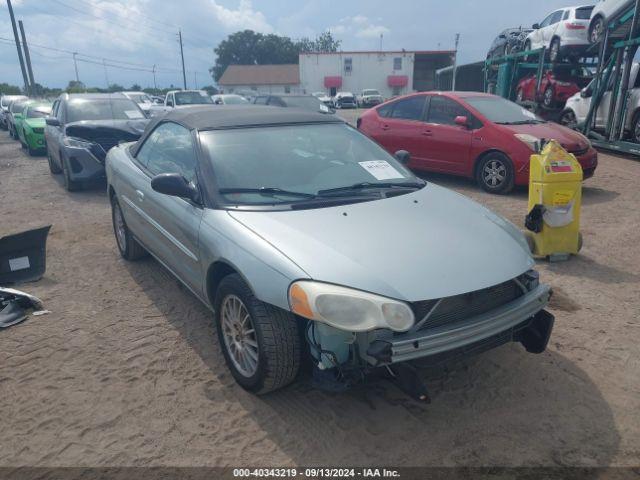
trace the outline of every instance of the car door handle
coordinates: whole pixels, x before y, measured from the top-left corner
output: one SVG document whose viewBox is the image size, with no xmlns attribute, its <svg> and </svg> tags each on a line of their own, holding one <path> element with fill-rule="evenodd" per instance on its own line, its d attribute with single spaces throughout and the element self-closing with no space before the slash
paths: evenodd
<svg viewBox="0 0 640 480">
<path fill-rule="evenodd" d="M 382 125 L 380 128 L 383 130 L 388 130 L 390 129 L 389 125 Z"/>
<path fill-rule="evenodd" d="M 433 136 L 433 131 L 429 130 L 426 130 L 422 132 L 422 135 L 425 136 Z"/>
<path fill-rule="evenodd" d="M 142 191 L 138 190 L 136 190 L 136 194 L 139 201 L 143 201 L 144 199 L 144 193 Z"/>
</svg>

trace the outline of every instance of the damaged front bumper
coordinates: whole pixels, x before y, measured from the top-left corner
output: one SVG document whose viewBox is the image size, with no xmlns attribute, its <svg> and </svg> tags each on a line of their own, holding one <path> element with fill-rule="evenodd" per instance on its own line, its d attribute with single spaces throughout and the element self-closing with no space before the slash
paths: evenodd
<svg viewBox="0 0 640 480">
<path fill-rule="evenodd" d="M 69 163 L 71 180 L 88 182 L 101 179 L 105 177 L 104 159 L 106 155 L 103 150 L 99 145 L 93 145 L 91 149 L 67 146 L 64 147 L 64 153 Z"/>
<path fill-rule="evenodd" d="M 545 350 L 553 325 L 553 316 L 543 309 L 548 303 L 551 294 L 549 286 L 541 284 L 535 288 L 513 301 L 488 312 L 464 320 L 458 323 L 437 328 L 402 334 L 391 334 L 387 332 L 379 332 L 377 338 L 371 339 L 366 352 L 365 360 L 373 366 L 386 365 L 429 357 L 440 358 L 447 353 L 470 353 L 476 346 L 481 347 L 483 342 L 493 348 L 508 341 L 521 341 L 529 353 L 540 353 Z"/>
</svg>

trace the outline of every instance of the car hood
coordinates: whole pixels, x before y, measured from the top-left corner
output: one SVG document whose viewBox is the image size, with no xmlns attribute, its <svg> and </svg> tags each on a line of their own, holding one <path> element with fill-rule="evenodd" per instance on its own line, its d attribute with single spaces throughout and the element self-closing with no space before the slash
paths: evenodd
<svg viewBox="0 0 640 480">
<path fill-rule="evenodd" d="M 229 211 L 229 215 L 269 243 L 315 280 L 342 285 L 408 301 L 426 300 L 456 295 L 486 288 L 516 277 L 531 268 L 534 264 L 522 233 L 510 223 L 480 205 L 461 195 L 430 183 L 422 190 L 388 199 L 320 209 L 289 211 Z"/>
<path fill-rule="evenodd" d="M 46 125 L 46 119 L 44 118 L 28 118 L 24 120 L 24 123 L 33 128 L 41 127 L 45 127 Z"/>
<path fill-rule="evenodd" d="M 580 151 L 589 148 L 589 141 L 581 134 L 571 129 L 555 123 L 548 122 L 546 123 L 527 125 L 499 125 L 503 128 L 513 133 L 529 134 L 540 139 L 552 139 L 557 141 L 567 150 L 571 152 Z"/>
</svg>

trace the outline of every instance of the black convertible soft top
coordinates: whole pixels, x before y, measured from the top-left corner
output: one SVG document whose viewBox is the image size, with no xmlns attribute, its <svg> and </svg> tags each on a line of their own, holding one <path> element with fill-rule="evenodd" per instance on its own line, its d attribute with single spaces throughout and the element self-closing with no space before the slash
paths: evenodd
<svg viewBox="0 0 640 480">
<path fill-rule="evenodd" d="M 202 105 L 174 109 L 165 114 L 152 119 L 134 148 L 134 156 L 147 137 L 159 123 L 170 121 L 180 124 L 190 130 L 209 130 L 245 127 L 294 124 L 323 123 L 343 123 L 345 121 L 334 115 L 319 113 L 300 109 L 264 106 L 242 105 Z"/>
</svg>

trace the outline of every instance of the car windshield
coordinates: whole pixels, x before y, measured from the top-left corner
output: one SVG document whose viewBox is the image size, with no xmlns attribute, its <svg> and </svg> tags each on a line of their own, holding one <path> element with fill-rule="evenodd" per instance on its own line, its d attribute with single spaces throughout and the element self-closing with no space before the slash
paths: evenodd
<svg viewBox="0 0 640 480">
<path fill-rule="evenodd" d="M 69 101 L 67 107 L 67 122 L 102 120 L 124 120 L 143 119 L 144 115 L 133 101 L 127 98 L 94 99 L 86 98 L 77 98 Z"/>
<path fill-rule="evenodd" d="M 236 104 L 248 104 L 249 102 L 243 97 L 239 95 L 227 95 L 229 96 L 224 96 L 223 99 L 224 103 L 229 105 Z"/>
<path fill-rule="evenodd" d="M 16 101 L 11 104 L 11 105 L 9 109 L 11 113 L 14 113 L 21 112 L 24 108 L 26 102 L 24 101 Z"/>
<path fill-rule="evenodd" d="M 362 94 L 364 95 L 371 96 L 376 95 L 380 95 L 380 94 L 377 90 L 371 89 L 369 90 L 363 90 Z"/>
<path fill-rule="evenodd" d="M 205 92 L 175 92 L 175 99 L 176 105 L 189 105 L 210 104 L 214 103 L 209 95 Z"/>
<path fill-rule="evenodd" d="M 148 95 L 144 94 L 129 94 L 128 97 L 135 102 L 139 104 L 149 103 L 153 103 L 151 99 Z"/>
<path fill-rule="evenodd" d="M 290 107 L 299 108 L 316 111 L 318 111 L 325 107 L 323 103 L 317 98 L 313 96 L 293 96 L 291 97 L 283 97 L 284 102 Z"/>
<path fill-rule="evenodd" d="M 38 107 L 29 108 L 27 114 L 27 118 L 43 118 L 49 116 L 51 113 L 51 106 L 36 106 Z"/>
<path fill-rule="evenodd" d="M 475 109 L 492 122 L 500 124 L 516 124 L 539 123 L 545 122 L 531 112 L 515 103 L 500 97 L 494 96 L 473 96 L 471 97 L 462 97 L 465 102 Z"/>
<path fill-rule="evenodd" d="M 227 204 L 231 206 L 248 205 L 269 205 L 315 201 L 325 193 L 343 198 L 358 196 L 373 200 L 380 198 L 381 189 L 397 188 L 418 183 L 422 186 L 423 182 L 414 176 L 411 172 L 379 146 L 350 126 L 340 124 L 315 124 L 245 128 L 200 132 L 200 140 L 213 166 L 214 176 L 218 188 Z M 339 189 L 339 193 L 324 191 Z"/>
</svg>

